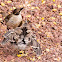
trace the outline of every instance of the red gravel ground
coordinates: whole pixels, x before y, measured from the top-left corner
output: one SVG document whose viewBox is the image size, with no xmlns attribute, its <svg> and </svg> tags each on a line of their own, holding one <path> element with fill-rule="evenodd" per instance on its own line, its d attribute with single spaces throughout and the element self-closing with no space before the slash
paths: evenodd
<svg viewBox="0 0 62 62">
<path fill-rule="evenodd" d="M 5 46 L 1 46 L 0 44 L 0 62 L 62 62 L 62 0 L 0 0 L 0 22 L 3 20 L 4 20 L 5 17 L 12 12 L 12 10 L 16 9 L 14 8 L 23 7 L 24 5 L 24 8 L 22 12 L 23 20 L 29 19 L 28 20 L 30 21 L 30 25 L 33 27 L 31 29 L 35 32 L 37 37 L 37 41 L 40 43 L 42 51 L 42 53 L 40 57 L 36 57 L 36 55 L 34 53 L 30 54 L 31 50 L 29 48 L 28 53 L 28 55 L 23 57 L 17 57 L 17 55 L 18 51 L 15 51 L 13 47 L 12 49 L 12 47 L 7 45 Z M 0 23 L 0 41 L 1 43 L 3 39 L 2 35 L 4 35 L 4 34 L 7 30 L 7 26 L 4 24 L 2 24 Z"/>
</svg>

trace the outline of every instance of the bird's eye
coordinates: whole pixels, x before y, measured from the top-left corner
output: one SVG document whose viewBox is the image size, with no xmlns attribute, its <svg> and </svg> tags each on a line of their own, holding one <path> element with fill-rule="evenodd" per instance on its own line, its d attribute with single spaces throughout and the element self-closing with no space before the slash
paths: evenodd
<svg viewBox="0 0 62 62">
<path fill-rule="evenodd" d="M 15 14 L 15 15 L 19 15 L 19 12 L 18 12 L 16 13 Z"/>
</svg>

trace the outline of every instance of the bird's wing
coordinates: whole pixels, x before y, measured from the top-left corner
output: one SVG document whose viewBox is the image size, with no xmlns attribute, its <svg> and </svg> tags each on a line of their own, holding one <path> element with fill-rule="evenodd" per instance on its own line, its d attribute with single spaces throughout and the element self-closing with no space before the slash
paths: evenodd
<svg viewBox="0 0 62 62">
<path fill-rule="evenodd" d="M 4 22 L 8 22 L 9 20 L 12 16 L 12 14 L 10 14 L 6 16 L 4 20 L 6 21 Z"/>
</svg>

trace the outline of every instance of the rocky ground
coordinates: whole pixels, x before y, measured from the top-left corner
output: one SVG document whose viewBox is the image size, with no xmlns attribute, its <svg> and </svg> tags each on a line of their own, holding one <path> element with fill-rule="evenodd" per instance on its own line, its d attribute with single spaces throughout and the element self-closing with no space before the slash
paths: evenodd
<svg viewBox="0 0 62 62">
<path fill-rule="evenodd" d="M 23 20 L 24 20 L 28 19 L 30 22 L 31 27 L 32 25 L 31 29 L 36 33 L 37 39 L 37 40 L 40 44 L 41 45 L 42 53 L 39 57 L 35 57 L 37 56 L 33 54 L 35 53 L 30 54 L 31 50 L 28 50 L 28 55 L 24 56 L 17 56 L 17 51 L 13 51 L 15 50 L 10 48 L 12 47 L 7 45 L 8 46 L 4 46 L 6 47 L 0 45 L 0 62 L 62 62 L 62 0 L 0 0 L 0 21 L 1 23 L 3 19 L 4 20 L 5 17 L 13 11 L 11 10 L 13 10 L 20 7 L 24 7 L 23 11 L 22 12 Z M 7 26 L 4 24 L 0 23 L 0 41 L 1 43 L 3 39 L 2 34 L 3 36 L 5 32 L 6 34 L 7 29 Z"/>
</svg>

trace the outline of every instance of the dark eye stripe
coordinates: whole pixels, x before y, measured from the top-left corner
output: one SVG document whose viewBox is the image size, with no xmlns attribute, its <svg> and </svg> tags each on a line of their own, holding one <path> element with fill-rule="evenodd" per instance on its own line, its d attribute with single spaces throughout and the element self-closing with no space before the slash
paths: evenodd
<svg viewBox="0 0 62 62">
<path fill-rule="evenodd" d="M 19 15 L 19 12 L 18 12 L 13 15 Z"/>
</svg>

